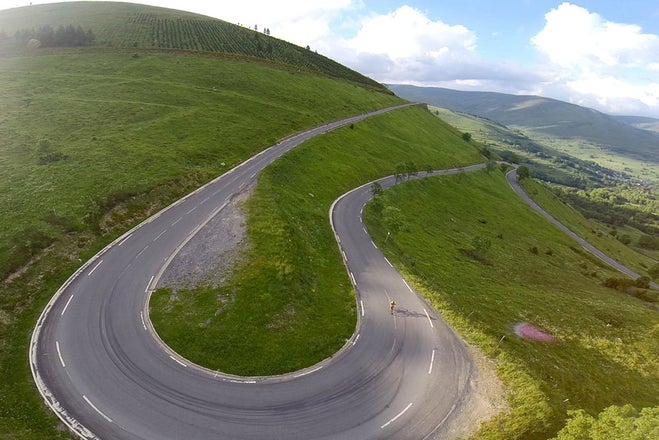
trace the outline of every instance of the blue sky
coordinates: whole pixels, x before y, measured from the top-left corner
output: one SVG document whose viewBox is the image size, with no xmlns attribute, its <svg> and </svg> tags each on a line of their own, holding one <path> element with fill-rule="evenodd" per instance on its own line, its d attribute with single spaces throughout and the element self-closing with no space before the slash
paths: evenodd
<svg viewBox="0 0 659 440">
<path fill-rule="evenodd" d="M 613 114 L 647 115 L 659 118 L 659 2 L 647 0 L 576 0 L 570 1 L 528 0 L 277 0 L 203 1 L 199 0 L 142 0 L 143 3 L 197 12 L 250 27 L 269 28 L 272 35 L 315 50 L 381 82 L 445 87 L 463 90 L 480 90 L 519 94 L 536 94 L 579 104 Z M 26 5 L 30 1 L 0 0 L 0 9 Z M 33 0 L 33 4 L 53 2 Z"/>
</svg>

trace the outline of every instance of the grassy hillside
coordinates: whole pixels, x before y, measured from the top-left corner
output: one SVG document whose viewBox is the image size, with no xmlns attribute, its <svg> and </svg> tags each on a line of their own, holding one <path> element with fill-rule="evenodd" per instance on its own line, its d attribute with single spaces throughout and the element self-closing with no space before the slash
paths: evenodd
<svg viewBox="0 0 659 440">
<path fill-rule="evenodd" d="M 591 109 L 552 99 L 536 96 L 522 96 L 489 92 L 467 92 L 440 88 L 391 85 L 390 89 L 403 98 L 422 102 L 460 112 L 472 114 L 492 120 L 504 125 L 530 131 L 556 139 L 587 142 L 616 153 L 659 165 L 659 135 L 651 131 L 639 129 L 619 121 L 613 117 Z"/>
<path fill-rule="evenodd" d="M 292 132 L 338 118 L 402 102 L 399 98 L 350 81 L 317 74 L 287 64 L 259 61 L 253 58 L 179 51 L 161 52 L 139 49 L 54 49 L 15 53 L 0 57 L 0 243 L 0 373 L 0 438 L 40 439 L 66 436 L 56 430 L 56 418 L 45 409 L 35 389 L 27 363 L 29 335 L 44 304 L 78 265 L 123 231 L 160 208 Z"/>
<path fill-rule="evenodd" d="M 581 250 L 578 245 L 524 204 L 510 189 L 502 172 L 497 170 L 439 177 L 406 183 L 387 192 L 365 210 L 366 223 L 375 240 L 395 265 L 413 284 L 468 341 L 480 347 L 495 363 L 498 373 L 508 387 L 509 414 L 502 414 L 484 427 L 476 438 L 499 439 L 543 439 L 552 437 L 564 424 L 569 410 L 582 409 L 594 415 L 609 406 L 630 403 L 638 409 L 658 406 L 659 371 L 658 367 L 657 310 L 639 300 L 603 286 L 602 280 L 619 274 Z M 554 336 L 557 342 L 547 343 L 525 339 L 515 333 L 515 324 L 529 323 Z M 388 229 L 382 215 L 388 207 L 399 208 L 403 226 L 387 238 Z M 529 181 L 526 190 L 543 199 L 553 199 L 540 185 Z M 615 241 L 609 236 L 609 246 L 615 247 Z"/>
<path fill-rule="evenodd" d="M 544 181 L 566 203 L 579 210 L 584 216 L 597 221 L 597 225 L 582 227 L 584 232 L 593 231 L 592 235 L 608 235 L 616 237 L 620 245 L 625 244 L 631 255 L 623 260 L 632 261 L 638 273 L 656 278 L 656 261 L 659 254 L 659 203 L 655 195 L 659 189 L 659 167 L 613 154 L 602 155 L 601 150 L 596 151 L 581 144 L 577 145 L 551 138 L 529 135 L 477 116 L 431 107 L 432 112 L 442 119 L 470 134 L 493 152 L 506 159 L 527 166 L 534 178 Z M 605 158 L 604 167 L 594 161 L 598 158 Z M 647 257 L 654 258 L 655 262 L 647 261 Z"/>
<path fill-rule="evenodd" d="M 0 86 L 3 90 L 0 156 L 1 191 L 0 212 L 0 277 L 4 277 L 53 240 L 67 233 L 86 228 L 96 228 L 103 213 L 117 202 L 182 176 L 197 175 L 200 181 L 214 176 L 291 132 L 342 116 L 398 102 L 394 97 L 369 91 L 353 85 L 252 63 L 181 55 L 140 55 L 84 52 L 76 54 L 0 58 Z"/>
<path fill-rule="evenodd" d="M 47 26 L 55 30 L 61 26 L 81 27 L 84 32 L 90 31 L 96 39 L 85 46 L 126 49 L 171 49 L 229 54 L 253 57 L 273 62 L 289 64 L 302 69 L 352 81 L 362 85 L 384 91 L 384 87 L 371 79 L 311 50 L 306 49 L 254 30 L 202 15 L 169 9 L 135 4 L 114 2 L 69 2 L 31 6 L 0 11 L 0 51 L 25 51 L 31 38 L 41 39 L 39 30 Z"/>
<path fill-rule="evenodd" d="M 646 117 L 624 116 L 616 116 L 615 118 L 620 121 L 638 128 L 655 132 L 659 133 L 659 119 Z"/>
</svg>

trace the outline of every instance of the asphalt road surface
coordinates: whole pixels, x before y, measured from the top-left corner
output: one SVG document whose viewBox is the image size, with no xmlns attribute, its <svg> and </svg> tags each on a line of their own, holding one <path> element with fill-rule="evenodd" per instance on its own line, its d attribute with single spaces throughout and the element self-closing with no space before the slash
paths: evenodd
<svg viewBox="0 0 659 440">
<path fill-rule="evenodd" d="M 423 439 L 442 431 L 457 413 L 468 392 L 472 363 L 459 339 L 398 274 L 371 241 L 361 223 L 361 208 L 371 194 L 367 185 L 341 198 L 334 206 L 330 217 L 357 293 L 359 323 L 353 336 L 336 356 L 307 369 L 286 375 L 270 377 L 236 377 L 199 368 L 171 351 L 153 333 L 148 316 L 148 299 L 169 261 L 184 244 L 277 157 L 310 137 L 391 109 L 386 109 L 321 126 L 287 139 L 256 156 L 164 210 L 116 240 L 77 271 L 55 295 L 38 320 L 30 345 L 30 362 L 34 378 L 46 402 L 71 430 L 83 438 L 122 439 Z M 391 298 L 399 304 L 392 315 L 388 305 Z"/>
</svg>

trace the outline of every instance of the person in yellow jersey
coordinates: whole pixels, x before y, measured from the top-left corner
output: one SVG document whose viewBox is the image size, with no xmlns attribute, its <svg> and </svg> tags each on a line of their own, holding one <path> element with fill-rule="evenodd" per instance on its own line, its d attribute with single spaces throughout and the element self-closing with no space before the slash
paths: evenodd
<svg viewBox="0 0 659 440">
<path fill-rule="evenodd" d="M 393 315 L 396 304 L 395 300 L 392 300 L 389 305 L 391 314 Z"/>
</svg>

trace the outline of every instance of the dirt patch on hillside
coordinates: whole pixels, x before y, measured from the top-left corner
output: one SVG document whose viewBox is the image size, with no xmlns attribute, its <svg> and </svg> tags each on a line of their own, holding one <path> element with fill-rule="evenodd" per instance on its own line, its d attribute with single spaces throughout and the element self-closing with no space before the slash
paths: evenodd
<svg viewBox="0 0 659 440">
<path fill-rule="evenodd" d="M 435 439 L 449 440 L 466 439 L 476 434 L 482 423 L 486 422 L 499 414 L 509 411 L 509 406 L 505 398 L 506 390 L 504 385 L 495 373 L 495 364 L 478 350 L 468 345 L 469 352 L 473 360 L 474 368 L 469 384 L 470 390 L 466 400 L 458 410 L 459 414 L 435 435 Z"/>
</svg>

